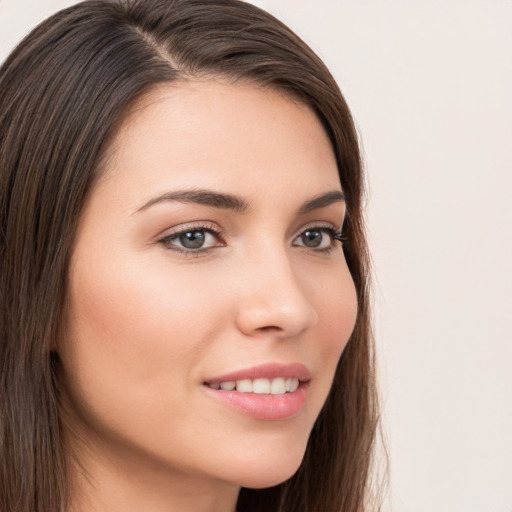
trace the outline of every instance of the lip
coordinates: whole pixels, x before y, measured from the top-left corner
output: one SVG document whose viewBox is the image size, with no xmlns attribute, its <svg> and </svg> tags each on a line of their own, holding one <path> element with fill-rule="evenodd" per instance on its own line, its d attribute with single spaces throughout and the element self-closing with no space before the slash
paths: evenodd
<svg viewBox="0 0 512 512">
<path fill-rule="evenodd" d="M 245 369 L 210 378 L 205 381 L 203 387 L 208 396 L 245 415 L 251 416 L 255 419 L 269 421 L 284 420 L 292 418 L 300 413 L 304 406 L 306 401 L 311 375 L 309 371 L 303 364 L 297 363 L 286 364 L 270 363 Z M 298 388 L 294 391 L 279 395 L 248 393 L 242 393 L 235 390 L 230 391 L 210 388 L 208 384 L 248 379 L 253 380 L 259 378 L 273 379 L 278 377 L 289 378 L 298 378 L 300 382 Z"/>
<path fill-rule="evenodd" d="M 286 378 L 297 378 L 302 382 L 306 382 L 311 379 L 311 375 L 307 367 L 300 363 L 291 363 L 287 364 L 277 363 L 270 363 L 232 372 L 219 376 L 209 378 L 204 381 L 207 384 L 241 380 L 247 379 L 252 380 L 259 378 L 263 378 L 272 379 L 281 377 Z"/>
</svg>

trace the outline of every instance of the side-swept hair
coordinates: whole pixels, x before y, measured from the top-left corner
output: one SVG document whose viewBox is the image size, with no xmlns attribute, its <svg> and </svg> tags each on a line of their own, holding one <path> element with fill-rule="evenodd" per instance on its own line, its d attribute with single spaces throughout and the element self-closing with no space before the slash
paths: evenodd
<svg viewBox="0 0 512 512">
<path fill-rule="evenodd" d="M 238 0 L 97 0 L 83 2 L 54 15 L 34 29 L 11 54 L 0 69 L 0 512 L 63 512 L 68 504 L 67 455 L 63 441 L 63 423 L 60 410 L 58 357 L 53 350 L 59 338 L 65 301 L 71 248 L 84 201 L 101 172 L 100 163 L 115 130 L 132 104 L 160 84 L 209 76 L 247 82 L 279 91 L 311 107 L 323 124 L 333 146 L 347 205 L 345 256 L 357 290 L 358 314 L 355 329 L 341 358 L 329 397 L 312 431 L 303 462 L 294 477 L 273 488 L 257 490 L 242 489 L 237 509 L 246 512 L 361 512 L 365 506 L 378 413 L 374 377 L 373 347 L 369 320 L 368 261 L 362 212 L 364 182 L 357 137 L 351 114 L 334 79 L 314 52 L 282 23 L 255 6 Z"/>
</svg>

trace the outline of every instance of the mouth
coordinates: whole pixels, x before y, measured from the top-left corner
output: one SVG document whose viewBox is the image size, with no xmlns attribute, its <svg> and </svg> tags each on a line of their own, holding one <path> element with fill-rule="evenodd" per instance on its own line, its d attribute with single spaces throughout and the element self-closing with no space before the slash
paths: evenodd
<svg viewBox="0 0 512 512">
<path fill-rule="evenodd" d="M 286 365 L 278 364 L 263 365 L 213 378 L 203 382 L 203 386 L 210 396 L 231 407 L 257 419 L 264 420 L 283 420 L 296 416 L 303 409 L 308 392 L 311 376 L 307 368 L 303 364 L 295 363 Z"/>
</svg>

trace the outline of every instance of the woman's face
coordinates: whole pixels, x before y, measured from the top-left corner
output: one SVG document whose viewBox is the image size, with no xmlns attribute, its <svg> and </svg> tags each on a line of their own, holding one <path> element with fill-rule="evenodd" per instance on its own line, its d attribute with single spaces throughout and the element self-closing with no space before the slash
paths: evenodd
<svg viewBox="0 0 512 512">
<path fill-rule="evenodd" d="M 116 136 L 109 153 L 105 173 L 88 200 L 77 233 L 70 269 L 67 333 L 59 348 L 64 370 L 67 405 L 73 425 L 87 445 L 88 453 L 120 468 L 130 466 L 138 473 L 154 470 L 257 487 L 274 485 L 291 476 L 300 464 L 311 429 L 327 397 L 339 358 L 354 326 L 357 305 L 354 287 L 340 243 L 333 238 L 342 226 L 345 210 L 334 154 L 323 127 L 310 109 L 277 93 L 248 85 L 231 85 L 217 81 L 163 86 L 133 109 Z"/>
</svg>

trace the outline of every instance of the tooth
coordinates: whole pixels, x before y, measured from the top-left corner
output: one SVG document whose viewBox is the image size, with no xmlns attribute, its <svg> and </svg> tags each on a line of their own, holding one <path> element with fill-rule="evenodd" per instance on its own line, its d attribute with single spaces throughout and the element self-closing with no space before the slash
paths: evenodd
<svg viewBox="0 0 512 512">
<path fill-rule="evenodd" d="M 270 392 L 270 383 L 269 379 L 261 378 L 259 379 L 255 379 L 253 382 L 253 392 L 257 394 L 269 394 Z"/>
<path fill-rule="evenodd" d="M 298 388 L 299 384 L 299 380 L 295 378 L 288 378 L 285 383 L 286 391 L 289 392 L 293 392 Z"/>
<path fill-rule="evenodd" d="M 296 391 L 299 386 L 299 380 L 295 378 L 293 379 L 289 379 L 291 380 L 290 387 L 289 391 L 292 392 Z"/>
<path fill-rule="evenodd" d="M 287 378 L 287 379 L 279 377 L 271 380 L 264 378 L 254 379 L 256 380 L 244 379 L 236 381 L 215 382 L 207 385 L 213 389 L 219 389 L 231 391 L 236 389 L 236 391 L 243 393 L 268 394 L 272 394 L 277 395 L 296 391 L 300 383 L 298 378 Z"/>
<path fill-rule="evenodd" d="M 242 380 L 236 381 L 236 389 L 238 392 L 247 393 L 253 392 L 253 386 L 252 381 L 248 379 L 246 379 Z"/>
<path fill-rule="evenodd" d="M 280 394 L 284 394 L 286 391 L 285 383 L 285 379 L 283 378 L 276 378 L 272 380 L 270 387 L 270 393 L 275 395 Z"/>
</svg>

